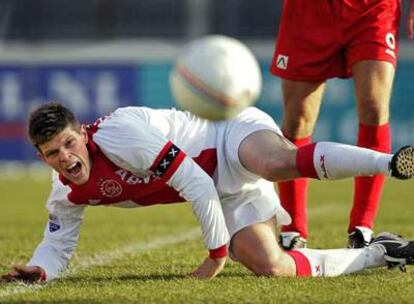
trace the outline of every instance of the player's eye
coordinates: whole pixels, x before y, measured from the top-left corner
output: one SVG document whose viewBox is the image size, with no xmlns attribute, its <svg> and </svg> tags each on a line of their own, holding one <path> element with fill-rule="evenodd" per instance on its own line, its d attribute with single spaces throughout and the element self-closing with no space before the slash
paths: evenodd
<svg viewBox="0 0 414 304">
<path fill-rule="evenodd" d="M 47 158 L 51 158 L 55 157 L 58 153 L 58 152 L 57 150 L 53 150 L 48 152 L 47 151 L 46 156 Z"/>
<path fill-rule="evenodd" d="M 68 140 L 67 140 L 65 145 L 67 149 L 68 148 L 73 147 L 75 145 L 75 141 L 74 139 L 70 139 Z"/>
</svg>

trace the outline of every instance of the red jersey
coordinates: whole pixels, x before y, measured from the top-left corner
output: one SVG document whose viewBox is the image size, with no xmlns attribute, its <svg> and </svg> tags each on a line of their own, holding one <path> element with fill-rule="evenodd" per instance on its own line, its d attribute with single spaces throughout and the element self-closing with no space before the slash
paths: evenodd
<svg viewBox="0 0 414 304">
<path fill-rule="evenodd" d="M 77 185 L 70 182 L 63 177 L 59 175 L 60 180 L 71 188 L 71 192 L 68 195 L 68 200 L 76 204 L 83 204 L 94 205 L 119 203 L 125 201 L 132 201 L 142 206 L 157 204 L 173 203 L 185 201 L 177 191 L 167 185 L 167 182 L 186 156 L 179 148 L 170 142 L 165 145 L 149 170 L 150 174 L 145 177 L 140 177 L 123 168 L 122 168 L 110 161 L 93 141 L 93 133 L 89 132 L 90 137 L 88 145 L 88 149 L 93 162 L 88 182 L 81 185 Z M 217 165 L 216 149 L 209 149 L 204 151 L 197 157 L 193 159 L 205 172 L 212 176 Z"/>
</svg>

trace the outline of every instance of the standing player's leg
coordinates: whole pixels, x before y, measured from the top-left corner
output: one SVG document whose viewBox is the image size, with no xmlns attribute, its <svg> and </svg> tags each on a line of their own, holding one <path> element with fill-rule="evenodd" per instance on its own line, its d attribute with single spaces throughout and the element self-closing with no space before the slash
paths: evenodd
<svg viewBox="0 0 414 304">
<path fill-rule="evenodd" d="M 282 131 L 286 137 L 299 147 L 310 143 L 317 118 L 325 86 L 325 80 L 337 76 L 343 76 L 343 70 L 345 66 L 343 50 L 343 42 L 341 33 L 342 27 L 342 22 L 338 13 L 342 5 L 342 1 L 309 0 L 296 0 L 294 1 L 283 1 L 283 11 L 279 25 L 275 50 L 271 66 L 271 73 L 281 78 L 284 102 Z M 287 209 L 293 218 L 293 222 L 290 226 L 282 228 L 281 239 L 284 248 L 294 248 L 298 245 L 306 245 L 303 241 L 308 236 L 306 212 L 306 200 L 308 183 L 306 179 L 300 179 L 279 184 L 279 192 L 283 206 Z M 304 239 L 299 239 L 300 235 Z"/>
<path fill-rule="evenodd" d="M 385 153 L 390 153 L 391 149 L 391 135 L 389 123 L 389 106 L 393 80 L 394 76 L 394 67 L 391 63 L 383 61 L 362 61 L 355 64 L 352 68 L 355 86 L 359 124 L 358 141 L 356 145 Z M 371 241 L 374 222 L 377 212 L 384 184 L 385 178 L 383 174 L 370 177 L 356 177 L 354 183 L 354 195 L 353 206 L 350 215 L 350 220 L 348 231 L 350 234 L 348 247 L 355 248 L 365 246 Z"/>
<path fill-rule="evenodd" d="M 298 147 L 304 146 L 311 143 L 311 135 L 314 129 L 325 87 L 325 83 L 320 81 L 316 82 L 307 82 L 282 79 L 282 88 L 283 92 L 284 108 L 282 128 L 284 135 L 294 144 Z M 288 226 L 283 226 L 280 241 L 284 248 L 289 249 L 301 247 L 305 246 L 308 234 L 307 217 L 307 198 L 308 182 L 307 178 L 299 178 L 294 180 L 278 183 L 279 190 L 282 206 L 288 211 L 292 218 L 292 223 Z"/>
<path fill-rule="evenodd" d="M 391 138 L 388 120 L 390 98 L 398 51 L 398 33 L 401 11 L 401 1 L 359 1 L 355 0 L 343 2 L 343 9 L 348 18 L 348 22 L 345 26 L 348 37 L 348 42 L 345 53 L 347 70 L 352 73 L 354 79 L 359 125 L 357 145 L 379 151 L 389 153 L 391 146 Z M 353 247 L 366 246 L 370 240 L 372 229 L 383 187 L 384 181 L 384 176 L 355 178 L 354 202 L 350 217 L 350 223 L 348 229 L 350 236 L 348 246 Z"/>
</svg>

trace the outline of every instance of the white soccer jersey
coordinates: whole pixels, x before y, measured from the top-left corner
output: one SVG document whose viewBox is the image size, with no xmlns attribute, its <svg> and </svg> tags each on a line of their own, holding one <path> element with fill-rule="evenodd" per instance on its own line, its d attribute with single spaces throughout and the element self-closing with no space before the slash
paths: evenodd
<svg viewBox="0 0 414 304">
<path fill-rule="evenodd" d="M 111 205 L 119 207 L 136 207 L 161 203 L 171 203 L 185 200 L 190 202 L 194 213 L 200 222 L 206 247 L 211 250 L 218 248 L 229 242 L 229 235 L 252 223 L 264 220 L 275 214 L 281 215 L 280 225 L 289 222 L 270 183 L 265 184 L 257 176 L 247 171 L 238 161 L 237 148 L 242 139 L 252 132 L 262 129 L 269 129 L 280 132 L 272 120 L 261 111 L 251 108 L 243 112 L 236 120 L 221 122 L 209 122 L 188 113 L 174 110 L 157 110 L 141 107 L 121 108 L 93 125 L 89 129 L 90 138 L 89 149 L 93 162 L 90 178 L 86 184 L 78 186 L 71 184 L 54 174 L 53 179 L 53 188 L 47 203 L 49 222 L 45 230 L 44 239 L 35 251 L 28 265 L 36 265 L 45 269 L 48 280 L 55 278 L 66 267 L 78 240 L 80 226 L 84 207 L 88 205 Z M 244 219 L 234 218 L 234 210 L 239 206 L 248 204 L 262 196 L 266 197 L 262 212 L 257 214 L 247 211 Z M 263 193 L 257 195 L 259 187 Z"/>
</svg>

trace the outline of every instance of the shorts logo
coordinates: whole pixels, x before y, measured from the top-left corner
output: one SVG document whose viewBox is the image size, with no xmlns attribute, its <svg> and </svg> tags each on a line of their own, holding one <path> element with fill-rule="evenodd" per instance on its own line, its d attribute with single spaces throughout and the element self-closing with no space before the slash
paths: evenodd
<svg viewBox="0 0 414 304">
<path fill-rule="evenodd" d="M 288 61 L 289 57 L 285 55 L 279 54 L 277 57 L 276 63 L 276 67 L 280 69 L 286 70 L 287 69 Z"/>
<path fill-rule="evenodd" d="M 59 224 L 55 222 L 49 221 L 49 230 L 50 232 L 54 232 L 60 229 L 60 225 Z"/>
<path fill-rule="evenodd" d="M 104 196 L 112 198 L 121 195 L 122 191 L 122 187 L 117 181 L 113 180 L 104 180 L 100 186 L 100 190 L 103 196 Z"/>
<path fill-rule="evenodd" d="M 394 51 L 396 47 L 396 43 L 395 36 L 391 33 L 387 33 L 386 38 L 385 36 L 385 41 L 388 47 L 385 51 L 388 54 L 395 58 L 396 56 Z"/>
</svg>

